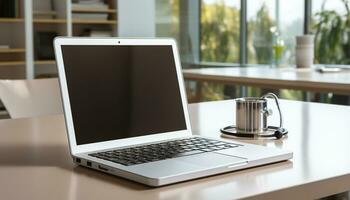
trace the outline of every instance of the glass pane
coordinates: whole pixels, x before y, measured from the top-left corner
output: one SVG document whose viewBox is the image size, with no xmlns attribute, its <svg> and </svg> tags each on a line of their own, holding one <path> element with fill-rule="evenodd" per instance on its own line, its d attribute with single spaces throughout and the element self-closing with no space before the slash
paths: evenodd
<svg viewBox="0 0 350 200">
<path fill-rule="evenodd" d="M 179 38 L 179 0 L 163 1 L 165 0 L 156 0 L 156 33 L 157 37 L 172 37 L 178 40 Z"/>
<path fill-rule="evenodd" d="M 248 51 L 248 63 L 270 64 L 272 60 L 272 33 L 270 29 L 276 26 L 275 13 L 275 0 L 251 0 L 247 2 L 247 5 L 248 35 L 247 39 L 248 43 L 247 45 Z"/>
<path fill-rule="evenodd" d="M 344 0 L 313 0 L 312 19 L 312 31 L 315 35 L 315 62 L 325 64 L 350 64 L 350 31 L 349 27 L 350 21 L 349 5 L 348 1 Z"/>
<path fill-rule="evenodd" d="M 155 0 L 156 6 L 155 12 L 156 20 L 156 37 L 171 37 L 176 39 L 180 53 L 181 60 L 183 64 L 182 67 L 184 68 L 188 67 L 192 64 L 198 62 L 199 52 L 199 9 L 199 1 L 177 0 L 172 0 L 168 1 L 162 0 Z"/>
<path fill-rule="evenodd" d="M 286 0 L 279 0 L 278 12 L 279 14 L 279 27 L 281 35 L 282 41 L 283 39 L 285 45 L 283 53 L 282 61 L 281 62 L 286 65 L 295 64 L 295 54 L 296 36 L 303 35 L 304 29 L 304 0 L 292 0 L 294 1 Z"/>
<path fill-rule="evenodd" d="M 275 0 L 252 0 L 247 1 L 248 39 L 248 63 L 253 64 L 276 64 L 283 65 L 294 64 L 295 40 L 295 36 L 303 34 L 303 22 L 304 8 L 304 0 L 285 1 Z"/>
<path fill-rule="evenodd" d="M 201 55 L 201 61 L 208 62 L 222 62 L 239 63 L 239 45 L 240 17 L 240 0 L 202 0 L 201 9 L 201 43 L 200 47 Z"/>
</svg>

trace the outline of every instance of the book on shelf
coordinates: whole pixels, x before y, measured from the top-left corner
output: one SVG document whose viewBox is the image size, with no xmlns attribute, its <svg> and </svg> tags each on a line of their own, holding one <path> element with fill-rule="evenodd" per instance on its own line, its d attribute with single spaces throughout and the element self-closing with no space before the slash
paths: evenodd
<svg viewBox="0 0 350 200">
<path fill-rule="evenodd" d="M 77 1 L 73 1 L 72 5 L 72 9 L 102 9 L 104 10 L 109 8 L 109 5 L 100 0 L 75 0 Z"/>
<path fill-rule="evenodd" d="M 112 37 L 113 35 L 113 31 L 108 29 L 103 29 L 94 28 L 90 29 L 85 29 L 83 32 L 80 36 L 97 37 Z"/>
<path fill-rule="evenodd" d="M 44 0 L 46 1 L 40 0 L 34 0 L 33 3 L 33 10 L 38 11 L 52 11 L 53 9 L 53 5 L 51 0 Z"/>
<path fill-rule="evenodd" d="M 72 0 L 72 3 L 81 4 L 90 4 L 88 5 L 94 4 L 92 5 L 97 4 L 105 4 L 104 0 Z"/>
<path fill-rule="evenodd" d="M 72 13 L 72 17 L 73 19 L 84 20 L 107 20 L 108 18 L 108 14 L 104 13 Z"/>
<path fill-rule="evenodd" d="M 9 49 L 11 47 L 8 45 L 0 45 L 0 50 L 3 49 Z"/>
<path fill-rule="evenodd" d="M 34 10 L 33 13 L 34 19 L 55 19 L 56 17 L 56 13 L 57 15 L 56 11 L 49 10 L 47 11 Z"/>
<path fill-rule="evenodd" d="M 18 17 L 18 0 L 0 0 L 0 18 L 14 18 Z"/>
<path fill-rule="evenodd" d="M 96 30 L 91 30 L 90 35 L 88 36 L 93 37 L 111 37 L 113 36 L 112 31 L 108 31 Z"/>
<path fill-rule="evenodd" d="M 36 0 L 34 1 L 33 2 L 33 15 L 35 19 L 54 19 L 56 16 L 56 11 L 54 11 L 54 9 L 53 4 L 51 0 L 47 0 L 43 1 Z"/>
<path fill-rule="evenodd" d="M 34 33 L 34 55 L 36 60 L 51 60 L 55 58 L 54 55 L 53 43 L 52 42 L 56 36 L 58 36 L 57 32 L 51 31 L 39 31 Z"/>
<path fill-rule="evenodd" d="M 58 74 L 56 73 L 41 73 L 39 74 L 38 74 L 34 77 L 37 79 L 54 78 L 58 77 Z"/>
</svg>

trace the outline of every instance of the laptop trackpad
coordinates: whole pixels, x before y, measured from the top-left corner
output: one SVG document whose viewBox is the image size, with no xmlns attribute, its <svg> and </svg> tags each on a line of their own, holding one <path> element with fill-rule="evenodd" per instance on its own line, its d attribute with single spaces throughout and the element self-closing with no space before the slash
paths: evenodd
<svg viewBox="0 0 350 200">
<path fill-rule="evenodd" d="M 180 157 L 179 159 L 188 163 L 194 164 L 203 167 L 211 168 L 215 167 L 224 166 L 230 164 L 237 164 L 246 162 L 246 159 L 237 157 L 220 154 L 214 153 L 206 153 L 204 154 L 199 154 L 196 156 L 190 156 Z"/>
<path fill-rule="evenodd" d="M 211 169 L 230 165 L 241 164 L 247 162 L 247 160 L 242 158 L 209 152 L 210 153 L 196 154 L 196 155 L 180 157 L 172 159 L 159 161 L 143 164 L 132 166 L 128 169 L 134 173 L 141 174 L 148 177 L 158 178 L 165 177 L 173 176 L 181 174 L 185 174 L 203 170 Z"/>
</svg>

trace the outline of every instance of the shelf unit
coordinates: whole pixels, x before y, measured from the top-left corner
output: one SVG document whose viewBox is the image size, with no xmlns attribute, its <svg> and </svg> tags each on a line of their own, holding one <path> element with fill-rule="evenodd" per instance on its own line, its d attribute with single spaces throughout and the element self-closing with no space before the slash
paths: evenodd
<svg viewBox="0 0 350 200">
<path fill-rule="evenodd" d="M 17 1 L 18 9 L 18 14 L 13 18 L 1 18 L 0 16 L 0 79 L 32 79 L 40 77 L 54 76 L 57 72 L 54 58 L 52 52 L 52 36 L 86 36 L 87 32 L 93 30 L 101 31 L 110 30 L 112 36 L 117 36 L 117 0 L 101 0 L 108 6 L 102 9 L 98 8 L 85 7 L 77 8 L 77 6 L 73 6 L 73 0 L 13 0 Z M 87 15 L 94 16 L 102 16 L 109 16 L 105 19 L 97 18 L 98 19 L 89 18 L 85 19 L 76 18 L 76 16 L 83 16 Z M 10 48 L 1 48 L 4 45 Z M 45 37 L 47 41 L 41 39 Z"/>
<path fill-rule="evenodd" d="M 17 5 L 13 9 L 13 16 L 7 16 L 0 14 L 0 75 L 0 79 L 14 79 L 21 78 L 25 77 L 26 55 L 26 47 L 25 43 L 26 39 L 25 30 L 25 20 L 24 4 L 26 0 L 14 0 Z"/>
<path fill-rule="evenodd" d="M 105 0 L 104 3 L 109 6 L 106 8 L 88 8 L 85 6 L 76 8 L 73 4 L 71 8 L 72 22 L 72 36 L 84 36 L 90 32 L 91 34 L 95 31 L 106 31 L 111 33 L 111 36 L 116 36 L 117 31 L 116 26 L 117 28 L 117 22 L 116 18 L 117 14 L 117 8 L 116 10 L 117 0 Z M 91 19 L 80 17 L 83 15 L 96 15 L 106 19 Z"/>
</svg>

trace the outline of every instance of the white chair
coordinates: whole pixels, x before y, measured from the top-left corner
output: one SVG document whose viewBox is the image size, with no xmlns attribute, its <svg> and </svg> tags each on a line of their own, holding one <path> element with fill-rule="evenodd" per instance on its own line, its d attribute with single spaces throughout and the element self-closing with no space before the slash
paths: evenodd
<svg viewBox="0 0 350 200">
<path fill-rule="evenodd" d="M 61 98 L 59 90 L 58 80 L 55 78 L 51 79 L 22 80 L 0 80 L 0 98 L 8 112 L 11 118 L 17 118 L 32 117 L 44 115 L 57 114 L 63 113 Z"/>
</svg>

